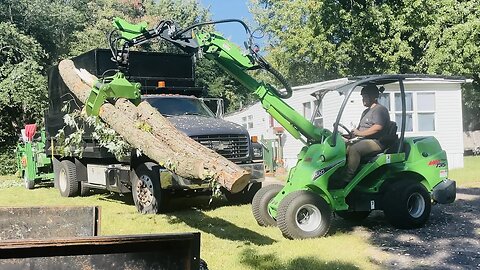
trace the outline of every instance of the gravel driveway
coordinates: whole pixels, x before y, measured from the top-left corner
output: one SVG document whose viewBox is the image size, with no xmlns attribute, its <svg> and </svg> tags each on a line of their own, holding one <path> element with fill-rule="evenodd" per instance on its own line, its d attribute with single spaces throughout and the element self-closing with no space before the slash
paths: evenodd
<svg viewBox="0 0 480 270">
<path fill-rule="evenodd" d="M 480 188 L 465 188 L 459 187 L 457 191 L 457 199 L 453 204 L 432 206 L 431 216 L 425 227 L 413 230 L 402 230 L 396 229 L 389 225 L 380 211 L 372 213 L 370 217 L 357 225 L 353 225 L 337 217 L 332 225 L 332 229 L 336 228 L 337 231 L 349 231 L 364 236 L 375 247 L 372 253 L 372 261 L 377 263 L 381 268 L 390 269 L 480 269 Z"/>
</svg>

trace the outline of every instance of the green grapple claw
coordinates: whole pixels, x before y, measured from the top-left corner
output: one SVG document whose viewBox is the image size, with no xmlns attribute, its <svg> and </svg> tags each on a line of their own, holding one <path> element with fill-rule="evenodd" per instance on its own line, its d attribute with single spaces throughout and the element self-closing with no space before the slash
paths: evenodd
<svg viewBox="0 0 480 270">
<path fill-rule="evenodd" d="M 141 85 L 138 83 L 132 83 L 125 79 L 124 74 L 119 72 L 113 76 L 103 79 L 103 81 L 97 81 L 92 88 L 89 96 L 86 103 L 86 111 L 88 116 L 92 115 L 97 116 L 99 115 L 100 107 L 104 104 L 107 99 L 111 99 L 124 98 L 129 99 L 133 104 L 138 105 L 141 100 L 141 94 L 140 89 Z"/>
<path fill-rule="evenodd" d="M 128 40 L 131 40 L 144 33 L 148 31 L 148 29 L 147 31 L 148 26 L 146 22 L 142 22 L 138 24 L 132 24 L 120 18 L 115 18 L 114 21 L 114 26 L 121 31 L 122 35 L 122 37 Z"/>
</svg>

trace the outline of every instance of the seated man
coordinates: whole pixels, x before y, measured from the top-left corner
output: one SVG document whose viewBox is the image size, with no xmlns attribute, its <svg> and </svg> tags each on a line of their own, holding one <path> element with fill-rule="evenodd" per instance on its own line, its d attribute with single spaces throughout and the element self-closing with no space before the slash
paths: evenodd
<svg viewBox="0 0 480 270">
<path fill-rule="evenodd" d="M 361 91 L 363 105 L 368 108 L 362 113 L 358 127 L 352 130 L 352 134 L 356 137 L 360 137 L 364 138 L 347 147 L 347 168 L 343 180 L 345 185 L 352 180 L 360 163 L 361 157 L 376 152 L 382 151 L 386 148 L 379 140 L 383 136 L 386 129 L 383 129 L 390 123 L 390 118 L 388 109 L 380 104 L 378 104 L 379 90 L 376 85 L 371 84 L 363 87 Z"/>
</svg>

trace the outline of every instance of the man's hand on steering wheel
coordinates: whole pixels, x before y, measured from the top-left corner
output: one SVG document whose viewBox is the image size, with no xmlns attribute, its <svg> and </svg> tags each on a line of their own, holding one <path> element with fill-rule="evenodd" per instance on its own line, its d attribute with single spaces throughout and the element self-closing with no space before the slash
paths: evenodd
<svg viewBox="0 0 480 270">
<path fill-rule="evenodd" d="M 342 123 L 338 123 L 338 127 L 339 126 L 347 132 L 347 134 L 342 134 L 342 138 L 343 137 L 347 139 L 351 139 L 355 137 L 355 134 L 344 125 Z"/>
</svg>

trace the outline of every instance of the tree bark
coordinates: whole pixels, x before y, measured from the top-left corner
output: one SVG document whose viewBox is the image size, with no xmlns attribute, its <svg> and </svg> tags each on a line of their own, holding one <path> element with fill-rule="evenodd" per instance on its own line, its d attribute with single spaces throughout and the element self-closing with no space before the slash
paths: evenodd
<svg viewBox="0 0 480 270">
<path fill-rule="evenodd" d="M 133 146 L 160 165 L 180 176 L 188 179 L 215 180 L 221 185 L 233 193 L 241 191 L 248 183 L 250 176 L 248 172 L 224 157 L 198 143 L 177 129 L 153 107 L 148 102 L 141 102 L 139 106 L 136 106 L 126 99 L 118 98 L 114 104 L 106 103 L 100 108 L 99 117 Z M 89 95 L 91 87 L 96 79 L 93 75 L 84 73 L 80 74 L 71 60 L 62 60 L 58 66 L 62 79 L 70 90 L 84 105 Z M 151 127 L 147 131 L 141 128 L 145 126 Z"/>
</svg>

